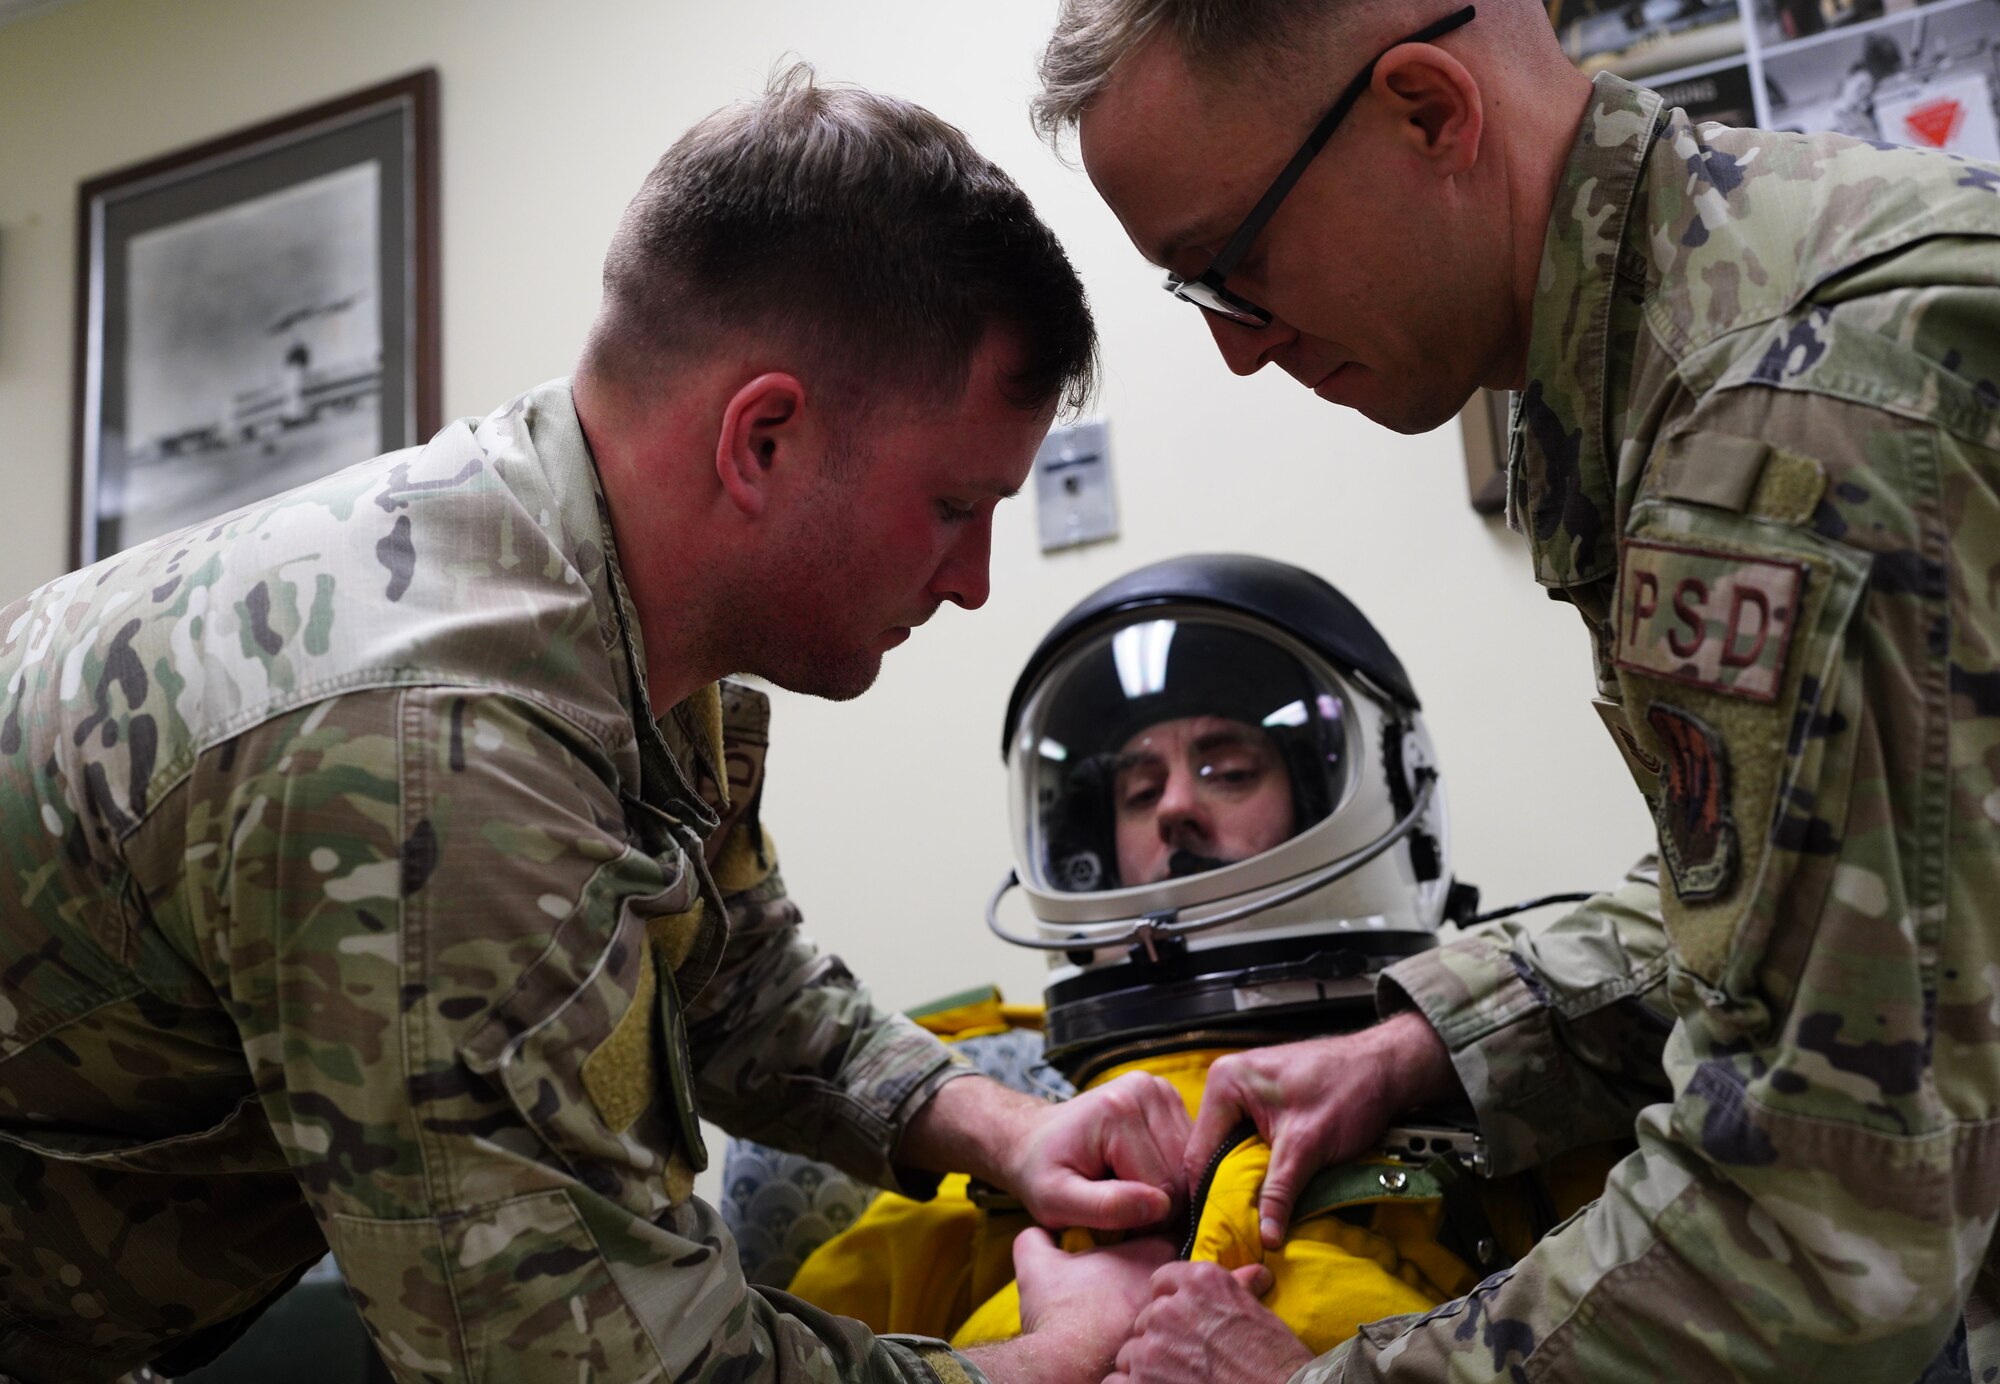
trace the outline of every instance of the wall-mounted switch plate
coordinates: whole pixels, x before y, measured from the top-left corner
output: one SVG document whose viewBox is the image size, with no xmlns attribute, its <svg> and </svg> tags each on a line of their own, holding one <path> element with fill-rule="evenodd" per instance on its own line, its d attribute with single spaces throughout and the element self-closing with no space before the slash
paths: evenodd
<svg viewBox="0 0 2000 1384">
<path fill-rule="evenodd" d="M 1052 430 L 1040 448 L 1034 466 L 1041 548 L 1048 552 L 1117 536 L 1117 516 L 1108 448 L 1108 425 L 1100 420 Z"/>
</svg>

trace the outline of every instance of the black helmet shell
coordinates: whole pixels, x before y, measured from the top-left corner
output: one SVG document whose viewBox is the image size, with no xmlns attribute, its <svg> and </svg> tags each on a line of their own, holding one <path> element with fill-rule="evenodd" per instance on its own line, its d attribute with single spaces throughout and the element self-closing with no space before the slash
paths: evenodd
<svg viewBox="0 0 2000 1384">
<path fill-rule="evenodd" d="M 1153 605 L 1210 606 L 1249 615 L 1286 631 L 1342 671 L 1357 675 L 1406 709 L 1422 709 L 1402 663 L 1367 618 L 1337 588 L 1311 572 L 1275 560 L 1244 554 L 1186 555 L 1151 564 L 1115 579 L 1077 604 L 1058 621 L 1029 658 L 1009 697 L 1000 750 L 1005 761 L 1023 703 L 1053 660 L 1080 631 L 1109 615 Z"/>
</svg>

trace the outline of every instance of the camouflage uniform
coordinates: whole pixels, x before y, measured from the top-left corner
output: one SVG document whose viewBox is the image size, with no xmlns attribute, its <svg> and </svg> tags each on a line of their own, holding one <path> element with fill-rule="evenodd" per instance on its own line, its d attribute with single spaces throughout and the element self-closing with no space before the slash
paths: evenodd
<svg viewBox="0 0 2000 1384">
<path fill-rule="evenodd" d="M 400 1379 L 963 1380 L 977 1373 L 935 1343 L 891 1340 L 744 1283 L 720 1216 L 689 1193 L 703 1156 L 695 1113 L 898 1186 L 891 1156 L 907 1120 L 958 1067 L 928 1034 L 874 1011 L 843 969 L 802 942 L 754 811 L 765 737 L 761 696 L 709 688 L 656 723 L 648 709 L 638 631 L 568 385 L 557 382 L 432 441 L 58 579 L 0 613 L 0 1043 L 0 1374 L 31 1382 L 103 1379 L 156 1357 L 170 1373 L 211 1357 L 330 1244 L 387 1363 Z"/>
<path fill-rule="evenodd" d="M 1645 1016 L 1672 1016 L 1663 1056 L 1669 1096 L 1637 1116 L 1638 1150 L 1614 1171 L 1603 1198 L 1515 1266 L 1433 1313 L 1379 1322 L 1296 1380 L 1912 1380 L 1937 1356 L 1964 1312 L 1972 1380 L 2000 1372 L 1994 1225 L 2000 1210 L 2000 457 L 2000 168 L 1844 139 L 1695 126 L 1649 92 L 1600 76 L 1553 207 L 1510 463 L 1511 517 L 1528 537 L 1538 578 L 1590 626 L 1605 716 L 1655 811 L 1664 931 L 1641 899 L 1537 932 L 1475 935 L 1393 968 L 1385 996 L 1421 1007 L 1450 1046 L 1503 1173 L 1623 1122 L 1647 1093 Z"/>
</svg>

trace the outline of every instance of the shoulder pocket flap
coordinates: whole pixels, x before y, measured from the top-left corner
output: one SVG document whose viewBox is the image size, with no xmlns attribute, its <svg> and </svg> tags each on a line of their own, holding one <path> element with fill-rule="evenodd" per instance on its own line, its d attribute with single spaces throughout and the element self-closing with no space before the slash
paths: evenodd
<svg viewBox="0 0 2000 1384">
<path fill-rule="evenodd" d="M 1747 507 L 1766 462 L 1767 445 L 1761 440 L 1703 431 L 1683 431 L 1670 436 L 1642 482 L 1649 495 L 1701 504 L 1740 513 Z"/>
</svg>

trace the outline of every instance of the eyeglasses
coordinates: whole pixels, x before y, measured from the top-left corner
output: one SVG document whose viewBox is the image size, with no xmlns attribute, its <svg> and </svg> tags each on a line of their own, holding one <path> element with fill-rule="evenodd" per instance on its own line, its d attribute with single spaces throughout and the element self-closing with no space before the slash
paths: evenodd
<svg viewBox="0 0 2000 1384">
<path fill-rule="evenodd" d="M 1348 85 L 1205 270 L 1189 279 L 1169 271 L 1163 287 L 1180 299 L 1240 325 L 1255 328 L 1269 326 L 1272 313 L 1226 288 L 1225 280 L 1254 243 L 1271 216 L 1367 88 L 1377 64 L 1390 51 L 1405 44 L 1429 42 L 1472 21 L 1476 7 L 1470 5 L 1391 44 L 1368 63 Z"/>
</svg>

